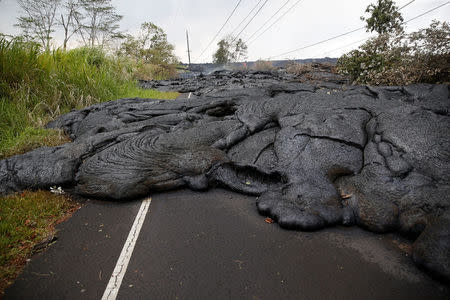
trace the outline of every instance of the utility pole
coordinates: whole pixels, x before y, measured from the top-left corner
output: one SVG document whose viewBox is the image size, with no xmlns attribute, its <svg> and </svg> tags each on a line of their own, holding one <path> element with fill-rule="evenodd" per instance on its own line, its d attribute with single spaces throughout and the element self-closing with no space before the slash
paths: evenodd
<svg viewBox="0 0 450 300">
<path fill-rule="evenodd" d="M 189 40 L 188 32 L 186 29 L 187 48 L 188 55 L 189 67 L 190 69 L 191 61 L 190 55 Z"/>
</svg>

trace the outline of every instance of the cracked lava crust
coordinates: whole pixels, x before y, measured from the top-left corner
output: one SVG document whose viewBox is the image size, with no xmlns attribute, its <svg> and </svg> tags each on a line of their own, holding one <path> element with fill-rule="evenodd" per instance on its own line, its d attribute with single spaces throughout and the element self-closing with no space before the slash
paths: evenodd
<svg viewBox="0 0 450 300">
<path fill-rule="evenodd" d="M 415 85 L 404 87 L 388 87 L 346 86 L 336 83 L 314 85 L 290 82 L 269 73 L 256 72 L 252 74 L 217 72 L 205 80 L 205 76 L 189 81 L 196 82 L 194 98 L 173 100 L 135 99 L 122 99 L 99 104 L 66 114 L 49 124 L 49 128 L 63 128 L 74 141 L 58 147 L 45 147 L 0 161 L 0 195 L 31 188 L 46 188 L 56 185 L 73 188 L 81 196 L 123 200 L 149 195 L 153 191 L 169 190 L 185 186 L 198 191 L 214 186 L 221 186 L 235 191 L 258 196 L 256 205 L 260 213 L 276 220 L 285 229 L 314 230 L 338 224 L 359 226 L 374 232 L 397 231 L 414 239 L 412 259 L 420 266 L 444 280 L 450 280 L 450 151 L 449 85 Z M 176 80 L 173 89 L 186 89 L 186 84 Z"/>
</svg>

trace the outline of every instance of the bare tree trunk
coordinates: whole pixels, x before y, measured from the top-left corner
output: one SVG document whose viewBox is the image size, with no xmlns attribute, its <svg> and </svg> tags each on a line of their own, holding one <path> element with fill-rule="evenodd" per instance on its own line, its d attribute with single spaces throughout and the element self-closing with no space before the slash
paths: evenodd
<svg viewBox="0 0 450 300">
<path fill-rule="evenodd" d="M 95 11 L 93 17 L 91 24 L 90 44 L 90 47 L 93 48 L 95 44 L 96 30 L 96 22 L 97 14 Z"/>
<path fill-rule="evenodd" d="M 65 51 L 67 47 L 68 37 L 68 32 L 69 26 L 68 21 L 66 24 L 64 18 L 64 17 L 61 13 L 61 25 L 63 26 L 64 32 L 63 49 Z"/>
</svg>

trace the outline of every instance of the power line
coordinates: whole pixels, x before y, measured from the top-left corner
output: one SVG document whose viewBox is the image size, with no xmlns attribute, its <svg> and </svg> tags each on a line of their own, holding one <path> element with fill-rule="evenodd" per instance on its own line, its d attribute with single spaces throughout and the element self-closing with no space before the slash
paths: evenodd
<svg viewBox="0 0 450 300">
<path fill-rule="evenodd" d="M 309 48 L 338 38 L 355 32 L 361 30 L 365 28 L 365 26 L 358 28 L 339 35 L 335 36 L 329 38 L 309 45 L 302 47 L 289 51 L 283 53 L 275 56 L 269 57 L 269 60 L 281 56 L 295 52 Z M 450 1 L 447 1 L 447 2 L 427 11 L 402 23 L 402 24 L 406 24 L 411 21 L 431 12 L 443 6 L 447 5 Z M 413 0 L 402 7 L 401 9 L 405 7 L 414 2 Z"/>
<path fill-rule="evenodd" d="M 236 27 L 231 33 L 232 36 L 238 29 L 247 19 L 252 13 L 259 5 L 262 1 L 263 0 L 259 0 L 258 2 L 246 16 Z"/>
<path fill-rule="evenodd" d="M 324 52 L 323 52 L 321 56 L 324 55 L 330 54 L 334 52 L 335 51 L 340 50 L 352 45 L 365 41 L 373 37 L 374 36 L 369 36 L 371 37 L 367 37 L 351 43 L 334 49 Z"/>
<path fill-rule="evenodd" d="M 335 36 L 332 37 L 315 43 L 302 47 L 292 50 L 288 51 L 278 55 L 270 57 L 269 59 L 270 61 L 273 57 L 274 58 L 288 54 L 302 50 L 318 45 L 338 38 L 355 32 L 361 30 L 365 28 L 365 26 L 358 28 L 339 35 Z"/>
<path fill-rule="evenodd" d="M 323 55 L 328 54 L 326 53 L 330 54 L 335 51 L 343 49 L 354 44 L 356 44 L 367 40 L 374 37 L 375 36 L 370 36 L 365 38 L 351 43 L 344 46 L 327 51 L 323 53 Z M 407 23 L 420 17 L 441 7 L 449 3 L 450 1 L 448 2 L 443 4 L 430 10 L 425 12 L 421 14 L 402 23 L 403 24 L 407 24 Z M 416 0 L 413 0 L 408 3 L 400 8 L 400 10 L 409 5 L 410 4 Z"/>
<path fill-rule="evenodd" d="M 398 9 L 401 10 L 414 2 L 416 1 L 414 0 L 413 0 L 409 2 L 403 6 Z"/>
<path fill-rule="evenodd" d="M 423 13 L 408 20 L 403 23 L 405 24 L 420 17 L 440 8 L 450 3 L 450 1 L 447 1 L 447 2 L 440 5 Z"/>
<path fill-rule="evenodd" d="M 348 47 L 349 46 L 365 41 L 373 37 L 374 36 L 370 36 L 365 38 L 364 38 L 346 45 L 321 53 L 323 54 L 321 55 L 325 55 L 333 53 L 335 51 L 343 49 Z M 416 1 L 414 0 L 412 0 L 401 7 L 400 6 L 399 11 L 408 6 L 414 2 Z"/>
<path fill-rule="evenodd" d="M 264 31 L 251 41 L 251 43 L 252 43 L 266 32 L 274 25 L 280 20 L 290 11 L 298 4 L 304 0 L 299 0 L 295 3 L 285 12 L 270 25 Z M 247 43 L 251 38 L 250 38 L 245 42 Z"/>
<path fill-rule="evenodd" d="M 271 17 L 259 28 L 246 40 L 246 42 L 248 41 L 255 35 L 268 23 L 285 7 L 291 0 L 287 0 Z"/>
<path fill-rule="evenodd" d="M 267 31 L 274 25 L 282 18 L 291 10 L 299 3 L 303 0 L 299 0 L 292 6 L 281 16 L 267 28 L 259 35 L 249 43 L 252 43 L 261 36 Z M 398 9 L 401 10 L 416 1 L 414 0 L 412 0 L 403 6 Z M 251 38 L 251 37 L 247 39 L 246 44 Z M 357 29 L 359 30 L 363 29 L 361 28 L 362 29 Z M 265 24 L 262 26 L 263 27 Z"/>
<path fill-rule="evenodd" d="M 269 0 L 266 0 L 258 10 L 249 21 L 244 27 L 234 38 L 231 43 L 233 43 L 239 36 L 247 27 L 259 13 L 268 1 Z"/>
<path fill-rule="evenodd" d="M 243 0 L 239 0 L 238 2 L 231 13 L 228 17 L 225 22 L 207 46 L 201 53 L 197 58 L 195 61 L 198 61 L 204 53 L 209 47 L 217 37 L 226 25 L 238 7 L 242 1 Z"/>
</svg>

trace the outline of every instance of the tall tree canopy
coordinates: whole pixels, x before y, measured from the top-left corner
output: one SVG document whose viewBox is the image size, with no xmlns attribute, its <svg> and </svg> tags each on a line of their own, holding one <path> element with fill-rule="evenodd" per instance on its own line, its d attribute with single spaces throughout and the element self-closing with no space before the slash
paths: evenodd
<svg viewBox="0 0 450 300">
<path fill-rule="evenodd" d="M 108 43 L 112 38 L 123 37 L 119 29 L 119 21 L 124 17 L 116 13 L 116 9 L 112 5 L 110 0 L 80 0 L 80 4 L 84 11 L 85 18 L 83 22 L 80 22 L 80 33 L 85 44 L 91 47 L 98 46 L 102 46 Z"/>
<path fill-rule="evenodd" d="M 361 17 L 361 19 L 367 23 L 366 26 L 368 32 L 372 32 L 375 31 L 380 34 L 391 33 L 397 30 L 403 30 L 403 18 L 398 8 L 392 0 L 378 0 L 376 4 L 371 4 L 367 7 L 365 12 L 369 14 L 369 17 Z"/>
<path fill-rule="evenodd" d="M 125 41 L 120 45 L 119 54 L 131 57 L 148 63 L 157 64 L 168 64 L 175 63 L 177 59 L 173 52 L 175 47 L 167 41 L 167 36 L 163 29 L 151 22 L 144 22 L 141 26 L 139 36 L 127 35 Z"/>
<path fill-rule="evenodd" d="M 223 39 L 218 42 L 218 48 L 213 55 L 213 62 L 221 65 L 232 62 L 236 62 L 247 57 L 247 46 L 241 38 L 237 40 L 231 36 L 227 36 L 227 37 Z"/>
<path fill-rule="evenodd" d="M 18 17 L 18 23 L 14 25 L 22 29 L 22 36 L 27 40 L 40 42 L 46 49 L 49 49 L 53 33 L 57 24 L 56 13 L 61 0 L 17 0 L 22 10 L 23 15 Z"/>
<path fill-rule="evenodd" d="M 47 49 L 49 49 L 53 35 L 57 26 L 61 26 L 64 34 L 63 47 L 65 49 L 70 38 L 76 34 L 80 36 L 85 45 L 92 47 L 107 45 L 113 38 L 124 37 L 119 30 L 119 22 L 123 16 L 116 13 L 116 9 L 112 5 L 110 0 L 17 0 L 23 13 L 18 19 L 18 23 L 15 25 L 22 29 L 22 37 L 29 41 L 35 41 L 41 44 Z"/>
</svg>

